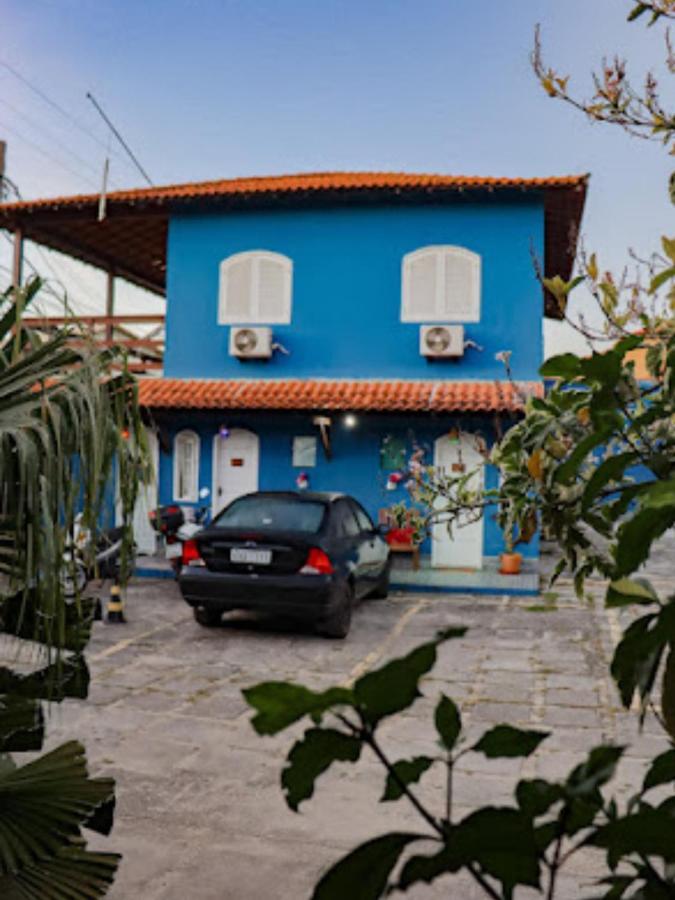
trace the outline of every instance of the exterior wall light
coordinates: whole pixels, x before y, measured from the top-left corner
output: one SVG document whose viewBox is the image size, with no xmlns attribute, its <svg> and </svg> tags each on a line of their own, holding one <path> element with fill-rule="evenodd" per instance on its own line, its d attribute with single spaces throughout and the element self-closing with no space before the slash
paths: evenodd
<svg viewBox="0 0 675 900">
<path fill-rule="evenodd" d="M 228 427 L 224 425 L 220 425 L 218 433 L 221 438 L 226 439 L 230 436 L 230 431 Z"/>
<path fill-rule="evenodd" d="M 352 428 L 356 427 L 358 421 L 356 416 L 352 414 L 347 414 L 344 418 L 344 423 L 345 427 L 352 429 Z"/>
</svg>

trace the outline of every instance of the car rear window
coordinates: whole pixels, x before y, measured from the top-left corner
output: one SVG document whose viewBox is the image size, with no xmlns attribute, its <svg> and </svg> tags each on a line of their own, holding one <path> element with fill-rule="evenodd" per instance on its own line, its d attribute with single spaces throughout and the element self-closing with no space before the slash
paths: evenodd
<svg viewBox="0 0 675 900">
<path fill-rule="evenodd" d="M 286 497 L 262 496 L 251 496 L 235 500 L 213 520 L 213 526 L 221 528 L 236 528 L 275 531 L 279 530 L 306 533 L 316 533 L 320 529 L 326 510 L 325 504 L 318 501 L 307 501 Z"/>
</svg>

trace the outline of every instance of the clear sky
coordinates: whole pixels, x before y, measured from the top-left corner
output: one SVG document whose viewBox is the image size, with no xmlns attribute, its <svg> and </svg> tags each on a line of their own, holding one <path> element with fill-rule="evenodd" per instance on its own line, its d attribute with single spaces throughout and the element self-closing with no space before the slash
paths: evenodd
<svg viewBox="0 0 675 900">
<path fill-rule="evenodd" d="M 541 23 L 546 57 L 572 76 L 572 86 L 588 94 L 591 72 L 605 53 L 627 55 L 638 78 L 651 66 L 662 72 L 663 30 L 625 22 L 631 0 L 343 0 L 161 0 L 0 0 L 0 62 L 7 63 L 72 115 L 98 142 L 67 120 L 0 64 L 0 134 L 9 144 L 7 173 L 27 197 L 96 190 L 105 153 L 106 131 L 85 97 L 87 89 L 96 94 L 156 184 L 213 178 L 325 170 L 397 170 L 465 174 L 536 176 L 588 172 L 593 173 L 583 231 L 586 244 L 599 252 L 601 267 L 618 269 L 626 262 L 628 246 L 643 254 L 655 247 L 661 233 L 672 232 L 673 212 L 665 191 L 673 162 L 659 146 L 633 139 L 607 126 L 591 125 L 580 115 L 545 96 L 528 66 L 535 23 Z M 80 309 L 103 308 L 103 282 L 87 269 L 48 254 Z M 136 186 L 143 180 L 115 148 L 111 176 L 114 186 Z M 547 326 L 548 353 L 574 345 L 574 338 L 559 325 Z M 127 289 L 120 294 L 123 307 L 151 308 L 157 301 Z M 44 269 L 44 255 L 31 254 L 36 267 Z M 7 265 L 7 249 L 1 243 L 0 265 Z"/>
</svg>

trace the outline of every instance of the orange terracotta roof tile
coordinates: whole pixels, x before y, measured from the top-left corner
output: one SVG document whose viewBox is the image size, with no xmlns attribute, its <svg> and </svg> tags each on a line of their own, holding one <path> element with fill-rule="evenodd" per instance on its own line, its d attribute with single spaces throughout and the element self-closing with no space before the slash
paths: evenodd
<svg viewBox="0 0 675 900">
<path fill-rule="evenodd" d="M 141 202 L 145 204 L 160 205 L 173 200 L 189 200 L 223 198 L 250 195 L 311 194 L 340 191 L 386 192 L 397 191 L 485 189 L 534 189 L 586 187 L 588 175 L 559 176 L 531 178 L 426 174 L 394 172 L 326 172 L 319 173 L 224 179 L 109 192 L 107 196 L 108 204 Z M 30 200 L 0 205 L 0 210 L 7 214 L 38 209 L 98 204 L 99 194 L 82 194 L 43 199 Z"/>
<path fill-rule="evenodd" d="M 531 395 L 541 396 L 544 390 L 539 382 L 472 381 L 402 381 L 282 380 L 209 380 L 149 378 L 140 381 L 140 403 L 154 409 L 281 410 L 387 412 L 515 412 L 523 409 L 524 399 Z"/>
</svg>

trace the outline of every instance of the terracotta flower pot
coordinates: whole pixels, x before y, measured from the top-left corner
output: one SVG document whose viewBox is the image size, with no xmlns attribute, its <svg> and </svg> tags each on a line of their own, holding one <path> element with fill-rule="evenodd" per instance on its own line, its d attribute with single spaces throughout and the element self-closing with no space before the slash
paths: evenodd
<svg viewBox="0 0 675 900">
<path fill-rule="evenodd" d="M 500 573 L 508 575 L 516 575 L 520 573 L 522 564 L 522 554 L 515 552 L 509 553 L 502 553 L 500 557 Z"/>
</svg>

